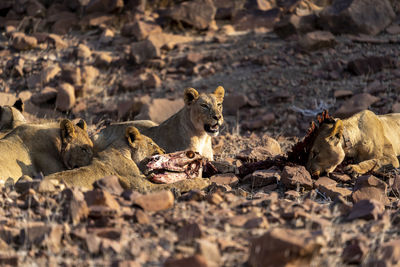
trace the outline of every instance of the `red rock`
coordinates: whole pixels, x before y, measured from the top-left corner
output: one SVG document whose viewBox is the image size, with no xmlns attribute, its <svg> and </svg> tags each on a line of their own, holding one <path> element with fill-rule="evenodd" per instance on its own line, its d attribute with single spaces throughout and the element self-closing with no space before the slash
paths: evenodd
<svg viewBox="0 0 400 267">
<path fill-rule="evenodd" d="M 317 17 L 314 15 L 302 16 L 298 16 L 293 14 L 288 16 L 287 16 L 282 19 L 274 25 L 274 32 L 281 38 L 286 38 L 293 35 L 302 34 L 314 31 L 316 28 Z"/>
<path fill-rule="evenodd" d="M 300 195 L 300 193 L 294 190 L 289 190 L 285 192 L 285 198 L 288 199 L 295 201 L 295 200 L 299 199 Z"/>
<path fill-rule="evenodd" d="M 197 238 L 201 238 L 204 234 L 199 224 L 197 223 L 189 223 L 191 224 L 186 224 L 178 229 L 177 234 L 180 242 L 185 241 L 190 241 Z"/>
<path fill-rule="evenodd" d="M 0 239 L 4 241 L 9 244 L 13 243 L 20 233 L 20 230 L 16 228 L 12 228 L 8 226 L 4 225 L 1 225 L 0 228 Z"/>
<path fill-rule="evenodd" d="M 26 6 L 27 15 L 33 17 L 42 17 L 45 15 L 46 9 L 39 1 L 35 0 L 29 0 Z"/>
<path fill-rule="evenodd" d="M 233 115 L 237 115 L 237 111 L 241 108 L 247 105 L 249 101 L 247 96 L 244 94 L 230 94 L 224 97 L 223 109 L 224 107 L 224 114 L 225 112 L 228 114 Z"/>
<path fill-rule="evenodd" d="M 112 56 L 109 55 L 109 53 L 101 52 L 96 52 L 95 58 L 95 62 L 94 63 L 96 67 L 103 68 L 109 68 L 113 60 Z"/>
<path fill-rule="evenodd" d="M 91 208 L 94 206 L 102 206 L 108 209 L 112 212 L 119 213 L 120 209 L 120 206 L 117 200 L 107 191 L 100 189 L 94 189 L 94 190 L 86 192 L 85 195 L 85 200 L 89 208 Z"/>
<path fill-rule="evenodd" d="M 57 64 L 50 66 L 42 70 L 41 75 L 41 82 L 42 84 L 46 84 L 50 82 L 53 79 L 60 73 L 61 69 Z"/>
<path fill-rule="evenodd" d="M 400 241 L 399 239 L 395 239 L 387 242 L 380 245 L 380 247 L 378 251 L 378 259 L 375 265 L 371 264 L 374 266 L 397 266 L 400 261 Z"/>
<path fill-rule="evenodd" d="M 76 54 L 77 58 L 82 60 L 90 58 L 92 53 L 90 48 L 87 46 L 83 44 L 79 44 L 77 48 L 76 49 Z"/>
<path fill-rule="evenodd" d="M 334 95 L 335 98 L 342 98 L 349 97 L 353 95 L 353 92 L 351 90 L 347 90 L 337 89 L 339 90 L 335 90 Z"/>
<path fill-rule="evenodd" d="M 159 211 L 169 209 L 174 206 L 174 198 L 173 194 L 169 191 L 161 191 L 159 192 L 151 193 L 144 195 L 138 196 L 133 200 L 134 204 L 135 204 L 141 207 L 146 211 Z"/>
<path fill-rule="evenodd" d="M 89 253 L 93 254 L 97 254 L 100 250 L 101 240 L 96 234 L 90 234 L 86 235 L 86 245 L 89 252 Z"/>
<path fill-rule="evenodd" d="M 15 33 L 13 36 L 13 40 L 12 47 L 16 49 L 17 50 L 27 50 L 35 48 L 37 45 L 37 41 L 35 37 L 25 35 L 24 33 Z"/>
<path fill-rule="evenodd" d="M 269 125 L 275 121 L 275 114 L 273 113 L 268 113 L 263 115 L 262 115 L 254 119 L 249 121 L 245 121 L 242 123 L 242 127 L 245 129 L 252 130 L 260 129 L 261 128 Z"/>
<path fill-rule="evenodd" d="M 197 254 L 203 256 L 204 258 L 207 262 L 207 266 L 212 267 L 216 267 L 221 266 L 222 260 L 220 252 L 218 245 L 214 242 L 211 242 L 207 240 L 199 239 L 201 240 L 197 240 L 196 244 L 196 248 Z"/>
<path fill-rule="evenodd" d="M 57 34 L 64 35 L 68 33 L 73 29 L 79 29 L 79 20 L 78 16 L 74 13 L 70 12 L 61 12 L 53 15 L 57 18 L 53 25 L 51 29 L 53 33 Z"/>
<path fill-rule="evenodd" d="M 120 11 L 124 6 L 124 1 L 122 0 L 92 0 L 87 4 L 86 8 L 86 12 L 89 13 L 108 13 Z"/>
<path fill-rule="evenodd" d="M 279 169 L 275 167 L 272 167 L 266 170 L 258 170 L 254 172 L 243 180 L 250 182 L 252 186 L 257 187 L 261 187 L 266 186 L 272 184 L 276 184 L 280 179 L 281 178 L 280 173 L 281 173 Z"/>
<path fill-rule="evenodd" d="M 265 266 L 265 262 L 272 266 L 306 266 L 310 264 L 310 261 L 313 255 L 317 254 L 323 244 L 317 237 L 321 237 L 317 233 L 304 230 L 295 230 L 279 228 L 275 228 L 251 242 L 250 254 L 248 262 L 253 267 L 258 267 Z"/>
<path fill-rule="evenodd" d="M 222 202 L 223 202 L 223 198 L 222 197 L 219 193 L 214 193 L 207 195 L 206 199 L 207 199 L 209 203 L 213 204 L 218 205 Z"/>
<path fill-rule="evenodd" d="M 272 29 L 274 25 L 279 19 L 281 13 L 278 8 L 274 8 L 266 11 L 256 10 L 245 11 L 245 10 L 241 11 L 236 14 L 233 19 L 233 25 L 237 31 L 251 30 L 259 28 L 263 28 Z"/>
<path fill-rule="evenodd" d="M 369 200 L 373 199 L 378 201 L 384 204 L 388 204 L 389 200 L 387 197 L 387 184 L 383 181 L 376 177 L 372 175 L 364 175 L 359 177 L 358 177 L 355 183 L 353 190 L 352 198 L 354 203 L 358 202 L 365 199 Z"/>
<path fill-rule="evenodd" d="M 368 75 L 382 71 L 384 69 L 389 69 L 396 68 L 396 62 L 389 56 L 370 56 L 368 57 L 360 58 L 353 60 L 349 61 L 347 67 L 348 71 L 355 75 Z"/>
<path fill-rule="evenodd" d="M 390 25 L 390 26 L 386 28 L 386 32 L 390 34 L 395 35 L 400 34 L 400 25 L 398 24 L 394 24 Z"/>
<path fill-rule="evenodd" d="M 361 219 L 370 220 L 377 220 L 381 218 L 385 209 L 384 205 L 380 202 L 376 200 L 372 199 L 371 200 L 365 199 L 359 201 L 355 203 L 350 213 L 347 218 L 347 220 Z"/>
<path fill-rule="evenodd" d="M 79 86 L 82 84 L 82 80 L 81 69 L 71 64 L 66 64 L 62 66 L 61 79 L 66 82 L 71 84 Z"/>
<path fill-rule="evenodd" d="M 57 88 L 58 94 L 57 92 L 56 104 L 56 108 L 62 111 L 67 111 L 71 109 L 74 105 L 76 100 L 75 97 L 75 90 L 73 86 L 71 84 L 67 83 L 63 83 Z"/>
<path fill-rule="evenodd" d="M 9 252 L 7 253 L 0 253 L 0 265 L 5 266 L 18 266 L 18 255 L 13 255 L 13 254 Z"/>
<path fill-rule="evenodd" d="M 19 57 L 16 57 L 11 60 L 8 61 L 6 65 L 6 69 L 10 69 L 12 75 L 16 75 L 21 77 L 24 76 L 24 67 L 25 61 L 23 58 Z"/>
<path fill-rule="evenodd" d="M 68 199 L 69 197 L 69 214 L 72 220 L 73 225 L 77 225 L 82 219 L 86 219 L 88 217 L 89 211 L 88 207 L 84 198 L 84 196 L 82 192 L 78 189 L 67 189 L 63 191 L 63 194 L 67 196 Z"/>
<path fill-rule="evenodd" d="M 87 85 L 91 85 L 92 83 L 96 78 L 99 74 L 99 70 L 96 68 L 95 67 L 86 65 L 81 69 L 82 79 L 83 83 Z"/>
<path fill-rule="evenodd" d="M 239 179 L 235 174 L 231 173 L 226 173 L 224 174 L 218 174 L 214 175 L 210 178 L 210 182 L 215 183 L 219 185 L 225 185 L 236 186 L 239 181 Z"/>
<path fill-rule="evenodd" d="M 330 48 L 335 46 L 336 42 L 336 40 L 333 34 L 327 31 L 312 31 L 314 32 L 309 32 L 305 34 L 300 37 L 299 42 L 300 46 L 304 49 L 311 50 L 315 50 L 325 48 Z"/>
<path fill-rule="evenodd" d="M 49 87 L 45 87 L 41 92 L 36 94 L 31 97 L 31 100 L 34 104 L 39 105 L 47 102 L 51 100 L 55 100 L 57 96 L 57 91 L 55 88 Z"/>
<path fill-rule="evenodd" d="M 214 19 L 216 13 L 216 9 L 212 0 L 193 0 L 195 1 L 185 2 L 172 8 L 169 13 L 168 16 L 174 20 L 184 22 L 200 30 L 207 29 L 211 23 Z"/>
<path fill-rule="evenodd" d="M 285 166 L 281 174 L 281 182 L 288 188 L 298 189 L 297 188 L 298 186 L 303 187 L 306 189 L 312 189 L 313 185 L 313 180 L 312 182 L 311 176 L 304 166 L 297 166 L 293 167 L 289 166 Z"/>
<path fill-rule="evenodd" d="M 367 93 L 363 93 L 355 95 L 354 96 L 344 102 L 334 114 L 336 117 L 343 118 L 347 118 L 363 110 L 368 109 L 369 106 L 375 103 L 381 99 L 379 98 L 371 95 Z"/>
<path fill-rule="evenodd" d="M 328 29 L 335 34 L 347 33 L 358 34 L 362 33 L 372 35 L 376 35 L 387 27 L 395 17 L 395 14 L 389 1 L 385 0 L 347 0 L 341 1 L 334 2 L 319 13 L 320 21 L 320 25 Z"/>
<path fill-rule="evenodd" d="M 203 256 L 199 255 L 195 255 L 190 257 L 178 259 L 169 259 L 165 262 L 163 266 L 166 267 L 189 267 L 187 266 L 194 267 L 208 267 L 207 261 Z"/>
<path fill-rule="evenodd" d="M 160 55 L 160 51 L 159 47 L 155 46 L 155 45 L 152 41 L 148 40 L 146 40 L 142 41 L 136 42 L 131 45 L 131 56 L 133 60 L 136 64 L 141 64 L 146 61 L 153 58 L 161 56 Z"/>
<path fill-rule="evenodd" d="M 361 264 L 368 252 L 368 240 L 363 236 L 357 236 L 359 237 L 352 238 L 346 241 L 346 245 L 344 248 L 341 256 L 344 263 L 349 264 Z"/>
<path fill-rule="evenodd" d="M 216 12 L 215 19 L 219 20 L 230 19 L 241 9 L 243 8 L 246 1 L 244 0 L 233 1 L 227 0 L 214 0 L 214 4 L 216 8 Z"/>
<path fill-rule="evenodd" d="M 124 190 L 121 185 L 117 176 L 107 176 L 103 178 L 98 180 L 93 184 L 94 188 L 97 188 L 105 190 L 112 194 L 120 196 Z"/>
<path fill-rule="evenodd" d="M 112 30 L 107 28 L 107 29 L 104 30 L 100 37 L 100 41 L 102 44 L 106 44 L 107 45 L 111 43 L 114 38 L 115 34 Z"/>
<path fill-rule="evenodd" d="M 314 183 L 314 187 L 316 188 L 322 193 L 333 200 L 339 196 L 346 197 L 351 195 L 352 191 L 346 188 L 338 186 L 337 182 L 327 177 L 321 177 Z"/>
<path fill-rule="evenodd" d="M 252 218 L 247 220 L 243 226 L 246 229 L 263 228 L 265 229 L 269 227 L 269 224 L 266 218 L 262 216 L 258 216 L 254 218 Z"/>
<path fill-rule="evenodd" d="M 49 34 L 47 38 L 48 41 L 50 45 L 51 45 L 56 49 L 58 50 L 63 49 L 68 47 L 68 44 L 64 41 L 63 40 L 59 35 L 55 34 Z"/>
<path fill-rule="evenodd" d="M 138 208 L 135 212 L 134 217 L 137 223 L 142 224 L 148 224 L 150 223 L 150 219 L 148 215 L 143 211 L 139 209 Z"/>
<path fill-rule="evenodd" d="M 144 99 L 141 101 L 141 108 L 138 115 L 134 118 L 137 120 L 150 120 L 156 123 L 160 123 L 164 121 L 184 107 L 184 102 L 182 98 L 174 100 L 159 98 L 148 100 Z"/>
<path fill-rule="evenodd" d="M 146 39 L 149 35 L 162 32 L 162 28 L 158 25 L 152 22 L 142 21 L 139 20 L 132 23 L 125 24 L 121 30 L 121 35 L 130 37 L 131 36 L 135 37 L 136 41 L 141 41 Z"/>
</svg>

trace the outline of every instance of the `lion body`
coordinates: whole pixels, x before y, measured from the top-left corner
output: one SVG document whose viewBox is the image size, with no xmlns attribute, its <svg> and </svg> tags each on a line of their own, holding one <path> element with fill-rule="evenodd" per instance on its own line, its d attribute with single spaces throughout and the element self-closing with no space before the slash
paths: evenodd
<svg viewBox="0 0 400 267">
<path fill-rule="evenodd" d="M 142 173 L 139 167 L 143 162 L 146 157 L 158 154 L 162 154 L 163 150 L 159 147 L 149 138 L 141 134 L 133 127 L 127 124 L 123 125 L 119 124 L 119 128 L 106 138 L 103 134 L 103 140 L 112 140 L 112 142 L 95 156 L 91 164 L 87 166 L 72 170 L 64 171 L 47 176 L 46 179 L 53 179 L 63 181 L 70 186 L 78 186 L 88 190 L 93 188 L 93 183 L 98 180 L 106 176 L 113 175 L 117 176 L 120 182 L 123 187 L 133 189 L 143 193 L 160 190 L 166 190 L 174 188 L 181 191 L 188 191 L 192 189 L 201 189 L 208 186 L 208 180 L 199 178 L 182 181 L 172 184 L 155 184 L 149 181 Z M 125 130 L 125 132 L 130 134 L 121 135 L 120 128 Z"/>
<path fill-rule="evenodd" d="M 32 177 L 37 176 L 41 173 L 45 175 L 64 170 L 69 166 L 80 166 L 89 164 L 93 155 L 92 150 L 93 145 L 86 131 L 66 120 L 66 124 L 62 126 L 58 123 L 52 123 L 39 125 L 33 124 L 27 124 L 21 125 L 12 131 L 0 141 L 0 180 L 4 180 L 11 178 L 15 181 L 23 175 L 27 175 Z M 69 127 L 70 133 L 74 136 L 64 133 L 64 139 L 62 132 L 66 129 L 61 127 Z"/>
<path fill-rule="evenodd" d="M 22 113 L 22 110 L 20 110 L 13 106 L 0 106 L 0 138 L 2 138 L 10 132 L 15 128 L 20 125 L 26 123 L 26 121 Z"/>
<path fill-rule="evenodd" d="M 399 166 L 399 162 L 396 156 L 400 155 L 400 113 L 377 115 L 367 109 L 356 114 L 349 118 L 344 120 L 337 120 L 335 125 L 331 124 L 322 125 L 320 130 L 312 147 L 307 166 L 312 174 L 318 174 L 324 172 L 331 172 L 346 158 L 351 158 L 355 160 L 356 164 L 349 165 L 346 169 L 353 174 L 362 174 L 371 171 L 377 170 L 387 165 L 391 165 L 397 169 Z"/>
</svg>

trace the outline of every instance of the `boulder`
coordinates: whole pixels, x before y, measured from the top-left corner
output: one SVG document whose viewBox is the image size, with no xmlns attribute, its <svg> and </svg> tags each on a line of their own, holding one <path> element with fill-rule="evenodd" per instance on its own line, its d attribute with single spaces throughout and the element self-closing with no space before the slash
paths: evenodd
<svg viewBox="0 0 400 267">
<path fill-rule="evenodd" d="M 303 187 L 306 189 L 312 189 L 313 185 L 313 182 L 310 173 L 306 170 L 304 166 L 285 166 L 281 174 L 281 181 L 287 188 L 292 189 L 297 189 L 297 187 Z"/>
<path fill-rule="evenodd" d="M 191 1 L 184 2 L 179 5 L 173 7 L 170 11 L 168 15 L 170 18 L 176 21 L 180 21 L 192 26 L 200 30 L 207 29 L 213 21 L 216 13 L 216 9 L 212 0 L 195 0 Z"/>
</svg>

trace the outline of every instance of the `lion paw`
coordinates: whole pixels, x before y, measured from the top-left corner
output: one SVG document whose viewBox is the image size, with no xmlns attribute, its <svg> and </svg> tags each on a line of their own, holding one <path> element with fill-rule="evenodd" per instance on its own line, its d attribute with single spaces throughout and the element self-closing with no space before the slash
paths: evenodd
<svg viewBox="0 0 400 267">
<path fill-rule="evenodd" d="M 362 175 L 363 172 L 362 171 L 358 165 L 349 165 L 344 168 L 344 172 L 348 174 L 352 177 L 355 178 L 361 175 Z"/>
</svg>

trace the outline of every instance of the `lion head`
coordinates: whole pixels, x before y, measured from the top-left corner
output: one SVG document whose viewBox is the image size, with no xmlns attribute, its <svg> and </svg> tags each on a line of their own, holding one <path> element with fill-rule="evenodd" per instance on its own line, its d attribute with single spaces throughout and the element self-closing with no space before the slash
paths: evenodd
<svg viewBox="0 0 400 267">
<path fill-rule="evenodd" d="M 69 169 L 85 166 L 90 164 L 93 156 L 93 144 L 87 132 L 87 125 L 84 120 L 80 120 L 76 125 L 68 119 L 63 119 L 60 123 L 61 135 L 62 147 L 61 152 L 61 156 L 65 166 Z"/>
<path fill-rule="evenodd" d="M 13 106 L 0 106 L 0 131 L 4 131 L 11 130 L 21 124 L 26 123 L 26 121 L 23 115 L 22 116 L 23 108 L 23 104 L 21 100 L 19 100 L 21 99 L 17 100 Z"/>
<path fill-rule="evenodd" d="M 144 135 L 140 134 L 137 128 L 132 126 L 128 126 L 125 131 L 125 137 L 130 147 L 131 154 L 131 158 L 138 166 L 140 170 L 144 169 L 147 162 L 143 161 L 151 156 L 159 154 L 163 154 L 166 152 L 161 148 L 150 138 Z"/>
<path fill-rule="evenodd" d="M 328 174 L 334 170 L 345 158 L 345 152 L 342 145 L 343 131 L 343 123 L 341 120 L 337 120 L 332 123 L 325 123 L 321 124 L 310 151 L 308 158 L 307 164 L 307 168 L 312 175 L 319 175 L 323 173 L 327 173 Z"/>
<path fill-rule="evenodd" d="M 189 111 L 189 116 L 194 128 L 198 131 L 205 132 L 211 136 L 216 136 L 219 134 L 220 128 L 223 122 L 222 107 L 224 96 L 225 91 L 223 87 L 219 85 L 213 93 L 206 94 L 204 93 L 200 94 L 193 88 L 189 88 L 185 89 L 184 94 L 184 100 L 186 107 Z"/>
</svg>

